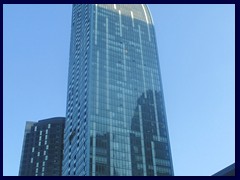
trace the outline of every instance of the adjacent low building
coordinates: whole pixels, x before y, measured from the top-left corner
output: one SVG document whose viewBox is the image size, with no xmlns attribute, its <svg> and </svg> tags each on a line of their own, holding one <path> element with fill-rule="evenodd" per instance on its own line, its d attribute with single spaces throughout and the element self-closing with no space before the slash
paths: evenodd
<svg viewBox="0 0 240 180">
<path fill-rule="evenodd" d="M 24 138 L 23 143 L 21 160 L 20 165 L 19 176 L 61 176 L 62 167 L 63 151 L 63 140 L 65 121 L 65 117 L 57 117 L 53 118 L 37 121 L 39 122 L 26 122 Z"/>
<path fill-rule="evenodd" d="M 235 176 L 235 163 L 234 163 L 229 166 L 220 171 L 213 175 L 214 176 Z"/>
</svg>

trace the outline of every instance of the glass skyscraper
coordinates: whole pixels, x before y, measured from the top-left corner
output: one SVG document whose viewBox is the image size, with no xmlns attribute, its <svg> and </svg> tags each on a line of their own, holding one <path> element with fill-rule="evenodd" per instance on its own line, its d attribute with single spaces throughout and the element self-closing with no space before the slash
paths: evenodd
<svg viewBox="0 0 240 180">
<path fill-rule="evenodd" d="M 144 4 L 77 4 L 73 6 L 69 72 L 67 103 L 66 125 L 64 139 L 64 148 L 63 175 L 70 176 L 150 176 L 173 175 L 173 169 L 164 101 L 157 47 L 153 22 L 148 7 Z"/>
</svg>

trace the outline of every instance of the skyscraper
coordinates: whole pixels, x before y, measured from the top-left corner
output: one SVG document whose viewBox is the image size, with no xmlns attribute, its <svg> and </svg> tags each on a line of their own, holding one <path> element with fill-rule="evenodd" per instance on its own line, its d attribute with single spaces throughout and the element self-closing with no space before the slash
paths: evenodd
<svg viewBox="0 0 240 180">
<path fill-rule="evenodd" d="M 35 122 L 27 122 L 26 124 L 23 143 L 21 161 L 20 165 L 19 176 L 61 176 L 62 170 L 63 148 L 63 138 L 64 132 L 65 118 L 58 117 L 56 118 L 52 118 Z"/>
<path fill-rule="evenodd" d="M 68 87 L 67 104 L 66 125 L 64 139 L 64 148 L 63 175 L 90 176 L 150 176 L 173 175 L 173 169 L 167 124 L 157 47 L 153 22 L 148 7 L 143 4 L 75 4 L 73 7 Z"/>
</svg>

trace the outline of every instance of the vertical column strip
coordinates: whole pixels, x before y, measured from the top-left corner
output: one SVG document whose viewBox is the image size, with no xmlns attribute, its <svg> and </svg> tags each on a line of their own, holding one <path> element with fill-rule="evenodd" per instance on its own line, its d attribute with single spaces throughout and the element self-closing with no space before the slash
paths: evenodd
<svg viewBox="0 0 240 180">
<path fill-rule="evenodd" d="M 98 33 L 98 4 L 96 4 L 95 7 L 95 45 L 97 45 L 97 41 L 98 41 L 97 37 Z"/>
<path fill-rule="evenodd" d="M 146 91 L 146 84 L 145 75 L 145 71 L 143 59 L 143 51 L 142 44 L 141 29 L 139 24 L 138 29 L 139 27 L 139 33 L 140 47 L 141 55 L 142 69 L 143 80 L 144 90 L 144 94 L 145 98 L 147 98 Z"/>
<path fill-rule="evenodd" d="M 120 9 L 119 11 L 119 15 L 120 29 L 120 35 L 122 38 L 122 17 Z"/>
<path fill-rule="evenodd" d="M 127 146 L 128 146 L 127 150 L 128 160 L 130 161 L 130 165 L 131 165 L 131 150 L 130 141 L 130 134 L 128 128 L 129 128 L 126 116 L 126 99 L 125 94 L 125 90 L 123 87 L 123 107 L 124 123 L 124 129 L 127 129 Z M 128 174 L 129 176 L 132 175 L 132 170 L 131 166 L 130 167 L 130 169 L 128 169 L 130 172 L 130 174 Z"/>
<path fill-rule="evenodd" d="M 146 169 L 146 165 L 145 150 L 145 145 L 144 140 L 143 129 L 142 114 L 142 109 L 141 105 L 138 106 L 139 112 L 140 127 L 141 139 L 142 155 L 143 164 L 143 168 L 144 176 L 147 176 Z"/>
<path fill-rule="evenodd" d="M 92 162 L 92 175 L 95 176 L 96 168 L 96 124 L 97 123 L 93 122 L 93 147 Z"/>
<path fill-rule="evenodd" d="M 148 31 L 149 41 L 151 41 L 150 33 L 149 22 L 148 17 L 146 11 L 146 10 L 143 4 L 142 5 L 144 12 L 147 24 Z"/>
<path fill-rule="evenodd" d="M 107 83 L 106 84 L 107 100 L 107 109 L 108 111 L 110 107 L 109 104 L 109 32 L 108 25 L 109 27 L 108 21 L 108 17 L 106 17 L 106 77 L 107 75 L 106 79 Z"/>
<path fill-rule="evenodd" d="M 107 110 L 110 110 L 109 103 L 109 32 L 108 25 L 109 27 L 108 17 L 106 17 L 106 74 L 107 84 L 106 86 L 107 90 L 106 88 L 107 96 Z M 110 143 L 109 141 L 110 147 L 110 176 L 113 176 L 114 175 L 113 166 L 113 147 L 112 149 L 113 143 L 113 138 L 112 125 L 113 127 L 112 117 L 110 117 Z"/>
<path fill-rule="evenodd" d="M 96 75 L 97 73 L 96 77 L 97 75 L 96 79 L 97 83 L 96 81 L 96 92 L 97 90 L 96 97 L 96 114 L 100 113 L 99 112 L 99 50 L 97 50 L 97 67 L 96 72 L 97 70 Z"/>
<path fill-rule="evenodd" d="M 123 53 L 124 67 L 124 77 L 125 83 L 127 81 L 127 77 L 126 64 L 126 47 L 124 43 L 123 44 Z"/>
<path fill-rule="evenodd" d="M 131 12 L 132 24 L 133 27 L 135 27 L 134 20 L 134 15 L 132 10 Z"/>
<path fill-rule="evenodd" d="M 159 127 L 158 114 L 156 100 L 156 96 L 155 87 L 153 79 L 153 75 L 151 71 L 151 81 L 152 85 L 153 97 L 154 104 L 155 118 L 156 122 L 157 136 L 159 142 L 160 140 L 160 136 Z"/>
<path fill-rule="evenodd" d="M 152 140 L 151 142 L 152 156 L 153 164 L 154 172 L 154 176 L 157 176 L 156 166 L 155 155 L 155 148 L 154 143 Z"/>
</svg>

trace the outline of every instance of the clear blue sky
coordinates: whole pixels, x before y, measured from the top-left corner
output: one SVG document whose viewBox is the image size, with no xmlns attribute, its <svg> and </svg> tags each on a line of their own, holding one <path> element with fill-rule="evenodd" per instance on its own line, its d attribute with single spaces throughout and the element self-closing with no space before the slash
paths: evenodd
<svg viewBox="0 0 240 180">
<path fill-rule="evenodd" d="M 211 175 L 234 162 L 235 162 L 235 5 L 149 5 L 154 19 L 156 30 L 168 120 L 175 175 Z M 35 121 L 56 116 L 65 116 L 68 65 L 70 41 L 71 5 L 3 5 L 3 66 L 4 70 L 3 75 L 3 99 L 3 144 L 3 175 L 18 175 L 24 130 L 26 121 Z"/>
</svg>

